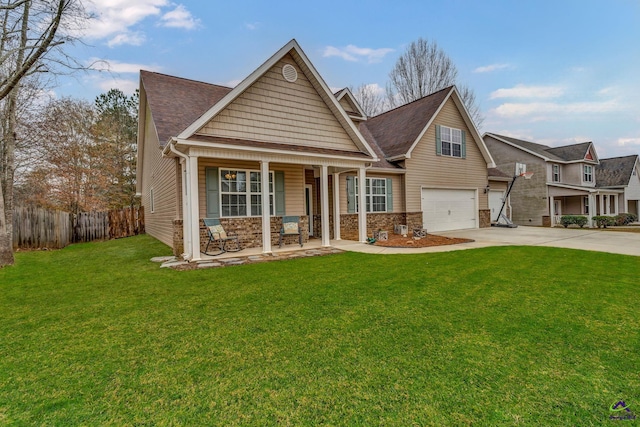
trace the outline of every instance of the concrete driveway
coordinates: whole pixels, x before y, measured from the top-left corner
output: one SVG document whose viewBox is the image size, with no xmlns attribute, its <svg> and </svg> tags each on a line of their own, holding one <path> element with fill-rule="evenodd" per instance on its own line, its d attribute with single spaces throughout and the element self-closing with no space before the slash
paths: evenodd
<svg viewBox="0 0 640 427">
<path fill-rule="evenodd" d="M 640 256 L 640 233 L 597 230 L 599 229 L 573 229 L 520 226 L 512 229 L 496 227 L 436 233 L 443 236 L 473 239 L 474 242 L 452 245 L 423 248 L 389 248 L 374 246 L 352 241 L 331 241 L 332 245 L 343 250 L 381 254 L 398 254 L 440 252 L 495 246 L 517 245 L 546 246 L 597 251 Z"/>
<path fill-rule="evenodd" d="M 640 256 L 640 233 L 616 231 L 610 231 L 595 229 L 573 229 L 520 226 L 512 229 L 497 227 L 438 233 L 444 236 L 470 238 L 476 241 L 465 245 L 476 247 L 511 245 L 545 246 L 588 250 L 631 255 Z"/>
</svg>

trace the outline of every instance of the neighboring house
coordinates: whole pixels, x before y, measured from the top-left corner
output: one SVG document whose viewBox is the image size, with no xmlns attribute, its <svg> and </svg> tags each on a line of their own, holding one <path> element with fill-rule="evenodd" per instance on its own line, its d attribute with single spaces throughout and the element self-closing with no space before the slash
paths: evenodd
<svg viewBox="0 0 640 427">
<path fill-rule="evenodd" d="M 617 215 L 620 211 L 620 199 L 623 199 L 623 189 L 604 187 L 599 183 L 596 171 L 600 163 L 593 143 L 589 142 L 557 147 L 553 147 L 486 132 L 483 139 L 496 162 L 497 169 L 513 176 L 524 168 L 529 172 L 534 172 L 530 180 L 519 179 L 511 191 L 512 219 L 514 223 L 522 225 L 540 225 L 553 226 L 558 224 L 562 215 L 587 215 L 591 227 L 593 215 Z"/>
<path fill-rule="evenodd" d="M 599 187 L 605 189 L 612 189 L 623 191 L 623 196 L 618 198 L 618 211 L 624 213 L 632 213 L 640 218 L 640 163 L 638 155 L 632 155 L 614 158 L 601 159 L 599 164 L 596 168 L 596 179 Z"/>
<path fill-rule="evenodd" d="M 141 70 L 138 154 L 138 188 L 145 210 L 146 231 L 189 259 L 199 259 L 202 240 L 206 237 L 201 218 L 218 217 L 227 230 L 238 233 L 243 247 L 261 247 L 267 254 L 278 238 L 283 215 L 301 216 L 305 241 L 309 235 L 321 238 L 323 246 L 329 246 L 331 238 L 363 241 L 374 231 L 380 229 L 393 230 L 394 224 L 407 224 L 409 229 L 426 227 L 433 231 L 489 226 L 487 167 L 493 167 L 493 161 L 465 108 L 454 86 L 368 120 L 349 90 L 345 89 L 333 94 L 297 43 L 293 39 L 233 89 Z"/>
</svg>

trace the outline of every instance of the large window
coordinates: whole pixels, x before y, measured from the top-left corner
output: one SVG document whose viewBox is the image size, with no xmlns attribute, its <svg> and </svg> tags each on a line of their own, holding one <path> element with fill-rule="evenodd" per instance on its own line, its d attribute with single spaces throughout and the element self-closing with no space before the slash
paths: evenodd
<svg viewBox="0 0 640 427">
<path fill-rule="evenodd" d="M 589 215 L 589 197 L 587 196 L 583 198 L 583 207 L 584 205 L 583 214 L 585 215 Z"/>
<path fill-rule="evenodd" d="M 262 216 L 261 173 L 257 171 L 234 170 L 220 169 L 221 216 L 226 217 L 249 216 Z M 269 179 L 270 214 L 274 215 L 273 194 L 273 173 L 269 172 Z"/>
<path fill-rule="evenodd" d="M 462 131 L 459 129 L 451 128 L 444 126 L 440 126 L 440 134 L 442 147 L 441 154 L 447 156 L 458 157 L 462 157 Z"/>
<path fill-rule="evenodd" d="M 584 170 L 583 177 L 583 181 L 586 182 L 593 182 L 593 166 L 589 165 L 584 165 L 583 170 Z"/>
<path fill-rule="evenodd" d="M 365 203 L 367 212 L 387 212 L 387 179 L 381 178 L 367 178 L 365 182 Z M 358 207 L 359 199 L 357 196 L 358 192 L 358 179 L 355 177 L 355 198 L 356 212 L 358 212 L 359 206 Z"/>
</svg>

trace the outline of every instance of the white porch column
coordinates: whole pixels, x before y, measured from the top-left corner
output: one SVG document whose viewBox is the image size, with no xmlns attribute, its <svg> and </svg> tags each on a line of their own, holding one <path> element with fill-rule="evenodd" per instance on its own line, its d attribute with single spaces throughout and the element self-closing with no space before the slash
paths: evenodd
<svg viewBox="0 0 640 427">
<path fill-rule="evenodd" d="M 359 209 L 358 214 L 359 238 L 359 242 L 366 242 L 367 238 L 366 202 L 365 198 L 366 176 L 366 170 L 364 166 L 358 169 L 358 192 L 357 196 Z"/>
<path fill-rule="evenodd" d="M 340 205 L 339 182 L 339 177 L 340 173 L 333 173 L 332 177 L 333 185 L 334 212 L 334 240 L 341 240 L 340 225 Z"/>
<path fill-rule="evenodd" d="M 618 214 L 618 211 L 619 201 L 617 193 L 615 196 L 614 194 L 614 201 L 613 214 L 616 215 Z"/>
<path fill-rule="evenodd" d="M 269 181 L 269 161 L 261 161 L 261 192 L 262 214 L 262 241 L 263 253 L 267 254 L 272 252 L 271 245 L 271 236 L 270 213 Z"/>
<path fill-rule="evenodd" d="M 320 172 L 321 202 L 321 232 L 322 246 L 330 246 L 330 238 L 329 215 L 329 202 L 328 169 L 328 165 L 321 165 Z"/>
<path fill-rule="evenodd" d="M 186 255 L 190 254 L 191 245 L 190 222 L 191 217 L 190 214 L 190 209 L 189 198 L 190 192 L 188 191 L 189 177 L 186 160 L 180 157 L 180 161 L 182 176 L 181 174 L 182 190 L 182 209 L 183 231 L 183 253 Z"/>
<path fill-rule="evenodd" d="M 610 196 L 608 195 L 606 195 L 605 198 L 605 212 L 607 215 L 611 214 L 610 200 Z"/>
<path fill-rule="evenodd" d="M 551 227 L 557 226 L 555 217 L 556 215 L 555 208 L 554 197 L 550 195 L 549 200 L 550 205 L 549 208 L 551 220 L 550 223 L 551 223 Z"/>
<path fill-rule="evenodd" d="M 604 205 L 603 196 L 602 194 L 598 194 L 599 202 L 599 210 L 598 215 L 604 215 Z"/>
<path fill-rule="evenodd" d="M 588 220 L 588 227 L 591 228 L 594 226 L 592 218 L 595 214 L 595 196 L 591 193 L 589 193 L 588 198 L 588 212 L 587 216 Z"/>
<path fill-rule="evenodd" d="M 190 207 L 191 254 L 190 261 L 196 261 L 201 259 L 200 252 L 199 200 L 198 199 L 198 156 L 189 156 L 189 168 L 189 181 L 187 190 L 189 199 Z"/>
</svg>

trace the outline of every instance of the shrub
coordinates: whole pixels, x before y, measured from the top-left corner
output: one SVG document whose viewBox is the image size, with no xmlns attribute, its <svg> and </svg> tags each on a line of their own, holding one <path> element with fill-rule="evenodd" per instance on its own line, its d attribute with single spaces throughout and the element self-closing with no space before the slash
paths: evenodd
<svg viewBox="0 0 640 427">
<path fill-rule="evenodd" d="M 615 225 L 622 226 L 627 225 L 638 220 L 637 216 L 633 214 L 629 213 L 621 213 L 615 217 Z"/>
<path fill-rule="evenodd" d="M 593 216 L 592 219 L 596 224 L 598 228 L 608 228 L 606 227 L 611 226 L 615 225 L 616 221 L 617 220 L 613 217 L 607 216 Z"/>
<path fill-rule="evenodd" d="M 581 228 L 588 223 L 588 219 L 586 216 L 578 215 L 563 215 L 560 220 L 560 223 L 566 228 L 570 225 L 575 224 L 573 225 L 577 225 Z"/>
</svg>

